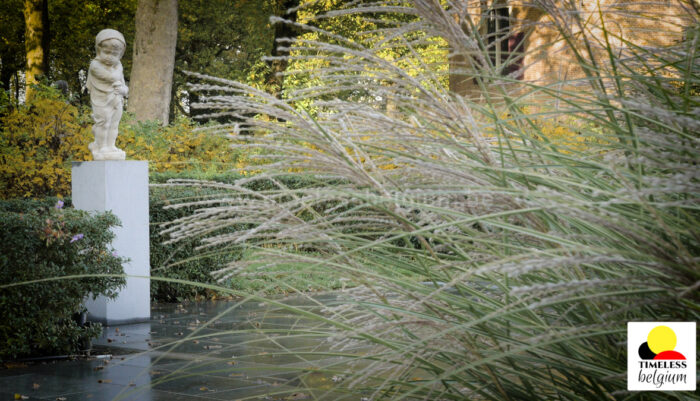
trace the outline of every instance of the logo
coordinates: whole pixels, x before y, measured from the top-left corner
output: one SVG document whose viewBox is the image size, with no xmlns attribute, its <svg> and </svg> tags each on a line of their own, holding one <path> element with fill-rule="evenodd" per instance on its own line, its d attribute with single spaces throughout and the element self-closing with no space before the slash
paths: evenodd
<svg viewBox="0 0 700 401">
<path fill-rule="evenodd" d="M 696 322 L 628 322 L 628 390 L 635 391 L 694 391 L 696 387 Z"/>
</svg>

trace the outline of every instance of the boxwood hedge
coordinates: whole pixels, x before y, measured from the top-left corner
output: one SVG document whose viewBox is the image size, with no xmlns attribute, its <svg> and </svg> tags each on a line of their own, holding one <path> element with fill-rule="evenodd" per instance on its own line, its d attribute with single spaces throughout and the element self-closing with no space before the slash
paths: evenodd
<svg viewBox="0 0 700 401">
<path fill-rule="evenodd" d="M 86 274 L 123 274 L 122 264 L 124 260 L 113 253 L 110 244 L 114 236 L 110 228 L 120 223 L 112 213 L 92 214 L 71 208 L 62 201 L 55 198 L 49 198 L 42 200 L 14 200 L 0 201 L 0 338 L 4 339 L 0 344 L 0 359 L 12 359 L 32 356 L 76 353 L 85 339 L 99 335 L 100 325 L 82 325 L 73 316 L 81 312 L 83 300 L 89 295 L 115 296 L 119 287 L 125 283 L 121 276 L 92 277 L 76 279 L 60 279 L 66 276 Z"/>
</svg>

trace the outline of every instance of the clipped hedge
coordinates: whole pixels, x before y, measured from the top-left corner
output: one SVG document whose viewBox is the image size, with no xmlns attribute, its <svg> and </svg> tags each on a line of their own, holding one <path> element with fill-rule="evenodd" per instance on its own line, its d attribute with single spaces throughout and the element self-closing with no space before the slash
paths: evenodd
<svg viewBox="0 0 700 401">
<path fill-rule="evenodd" d="M 244 246 L 233 248 L 211 248 L 205 252 L 194 249 L 201 244 L 198 237 L 171 244 L 164 244 L 170 238 L 160 234 L 161 229 L 160 225 L 191 214 L 197 209 L 193 206 L 174 209 L 164 209 L 165 206 L 185 200 L 224 197 L 228 190 L 220 189 L 204 188 L 193 186 L 184 187 L 178 186 L 157 186 L 171 179 L 193 179 L 213 181 L 231 184 L 242 177 L 236 173 L 208 173 L 190 172 L 158 172 L 150 174 L 150 231 L 151 275 L 162 277 L 181 279 L 210 284 L 215 283 L 210 273 L 223 267 L 229 262 L 241 258 Z M 213 295 L 199 287 L 155 281 L 151 281 L 151 296 L 154 301 L 169 302 L 200 296 Z M 319 183 L 308 176 L 295 174 L 276 179 L 288 188 L 305 188 Z M 247 188 L 257 191 L 271 190 L 277 188 L 270 180 L 255 180 L 245 184 Z M 237 230 L 238 226 L 221 230 Z M 234 285 L 236 280 L 229 284 Z"/>
<path fill-rule="evenodd" d="M 16 200 L 0 201 L 0 339 L 0 360 L 43 355 L 71 354 L 77 352 L 85 340 L 99 335 L 101 329 L 99 325 L 82 326 L 72 316 L 83 311 L 82 302 L 89 294 L 113 297 L 125 280 L 120 277 L 101 277 L 44 281 L 36 283 L 20 284 L 29 281 L 83 274 L 123 274 L 123 259 L 115 255 L 109 245 L 114 236 L 110 228 L 119 224 L 118 219 L 110 213 L 91 215 L 86 212 L 64 207 L 55 197 L 42 200 Z M 2 287 L 13 284 L 17 286 Z"/>
<path fill-rule="evenodd" d="M 229 261 L 239 257 L 241 251 L 229 249 L 211 249 L 205 253 L 194 249 L 201 244 L 198 239 L 190 239 L 172 244 L 164 244 L 170 238 L 160 234 L 161 229 L 160 224 L 194 213 L 195 207 L 190 207 L 175 209 L 163 209 L 168 205 L 179 200 L 200 198 L 222 194 L 221 190 L 191 187 L 164 187 L 152 186 L 150 190 L 150 251 L 151 275 L 156 276 L 194 281 L 200 283 L 215 283 L 210 274 L 213 271 L 221 268 Z M 212 295 L 200 287 L 159 281 L 151 281 L 151 296 L 153 300 L 164 302 L 172 302 L 195 297 L 199 295 Z"/>
</svg>

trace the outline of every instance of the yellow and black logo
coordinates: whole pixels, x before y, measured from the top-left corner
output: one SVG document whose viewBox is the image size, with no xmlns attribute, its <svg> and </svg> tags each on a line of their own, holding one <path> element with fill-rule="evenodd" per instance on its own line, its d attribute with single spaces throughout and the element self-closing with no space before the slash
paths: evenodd
<svg viewBox="0 0 700 401">
<path fill-rule="evenodd" d="M 642 360 L 686 360 L 684 355 L 674 350 L 677 343 L 677 337 L 674 331 L 667 326 L 661 325 L 652 329 L 647 336 L 647 341 L 643 343 L 639 346 L 638 353 Z"/>
<path fill-rule="evenodd" d="M 627 350 L 628 354 L 627 375 L 627 388 L 631 391 L 696 391 L 696 322 L 658 322 L 628 322 L 627 333 Z"/>
</svg>

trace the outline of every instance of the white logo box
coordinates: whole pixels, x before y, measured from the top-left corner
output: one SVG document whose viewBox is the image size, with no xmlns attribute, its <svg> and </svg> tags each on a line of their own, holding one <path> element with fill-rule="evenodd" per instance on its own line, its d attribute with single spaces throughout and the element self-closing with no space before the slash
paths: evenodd
<svg viewBox="0 0 700 401">
<path fill-rule="evenodd" d="M 633 391 L 696 391 L 696 322 L 628 322 L 627 333 L 628 368 L 627 375 L 628 390 Z M 673 351 L 679 352 L 685 357 L 685 361 L 679 360 L 646 360 L 641 358 L 639 354 L 639 347 L 646 342 L 650 331 L 659 326 L 666 326 L 674 332 L 677 340 Z M 684 361 L 686 367 L 680 366 Z"/>
</svg>

